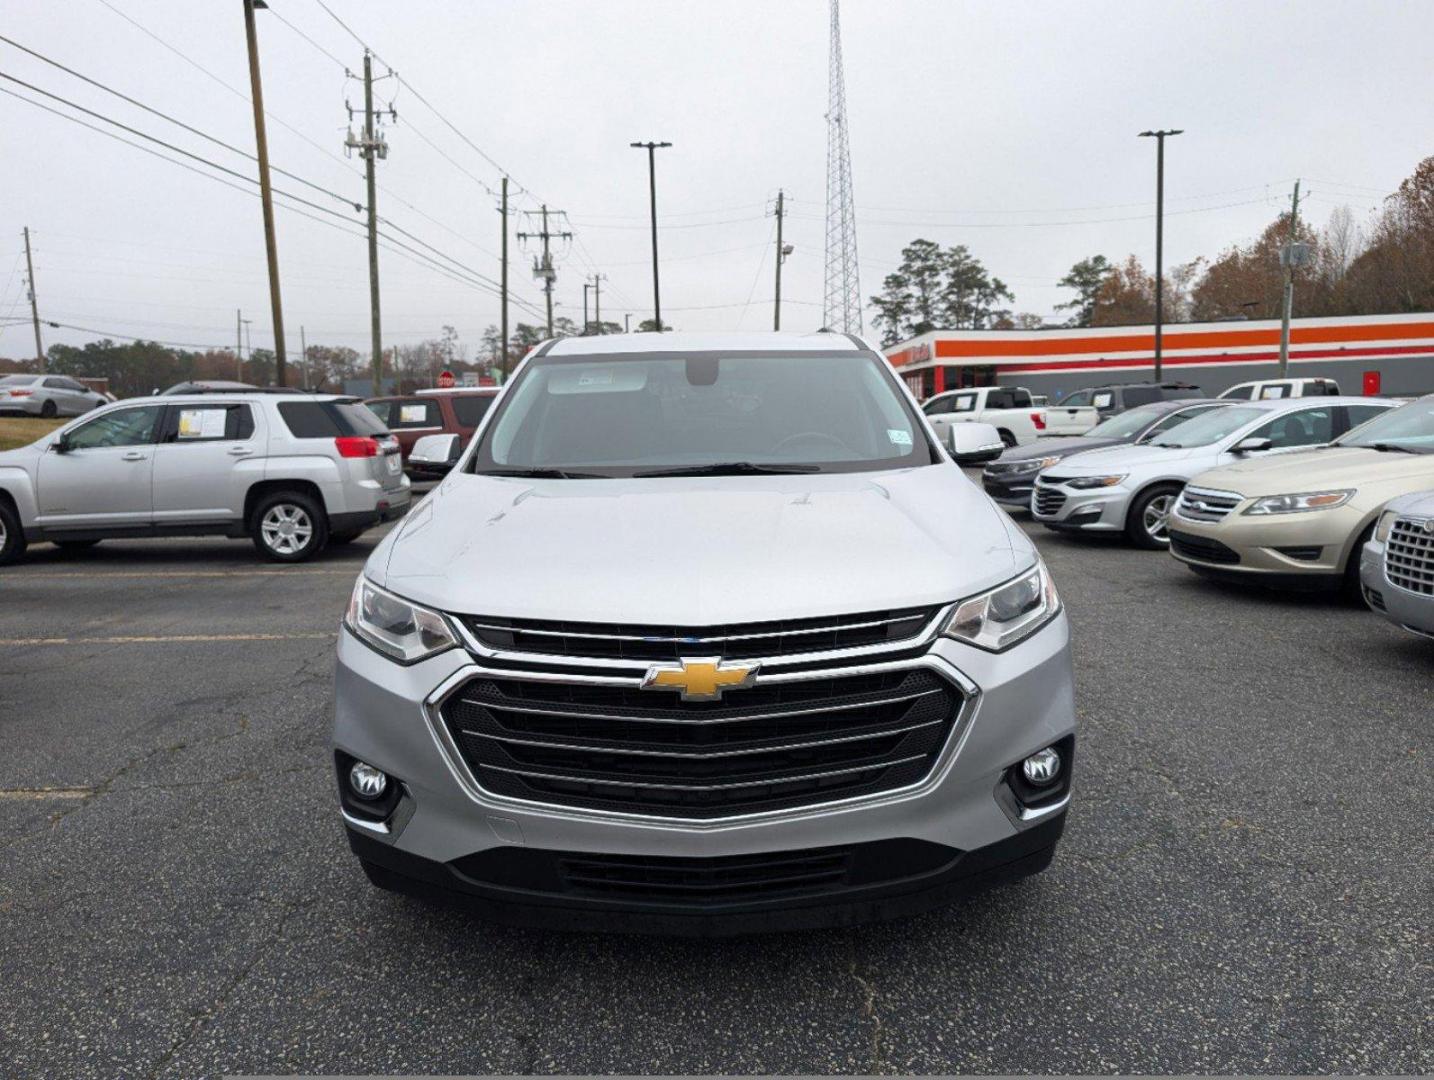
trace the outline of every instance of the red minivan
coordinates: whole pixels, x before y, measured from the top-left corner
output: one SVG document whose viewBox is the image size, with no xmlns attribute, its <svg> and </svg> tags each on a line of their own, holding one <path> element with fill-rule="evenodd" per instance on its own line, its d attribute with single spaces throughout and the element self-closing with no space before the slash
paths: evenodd
<svg viewBox="0 0 1434 1080">
<path fill-rule="evenodd" d="M 458 434 L 464 446 L 473 435 L 498 392 L 498 387 L 483 387 L 422 390 L 411 395 L 374 398 L 364 402 L 399 440 L 403 458 L 406 462 L 417 440 L 425 435 L 444 434 Z"/>
</svg>

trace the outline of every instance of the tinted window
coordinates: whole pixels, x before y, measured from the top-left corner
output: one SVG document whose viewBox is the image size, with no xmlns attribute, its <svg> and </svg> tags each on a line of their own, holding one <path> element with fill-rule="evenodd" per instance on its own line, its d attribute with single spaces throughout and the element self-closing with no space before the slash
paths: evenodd
<svg viewBox="0 0 1434 1080">
<path fill-rule="evenodd" d="M 986 404 L 987 409 L 1010 409 L 1015 407 L 1015 397 L 1013 392 L 1008 390 L 995 390 L 988 393 Z"/>
<path fill-rule="evenodd" d="M 1031 396 L 1028 391 L 1021 389 L 1011 391 L 1012 395 L 1013 406 L 1019 408 L 1033 407 Z"/>
<path fill-rule="evenodd" d="M 188 443 L 219 440 L 240 440 L 253 437 L 254 423 L 250 406 L 242 404 L 217 405 L 181 405 L 172 408 L 166 420 L 161 442 Z"/>
<path fill-rule="evenodd" d="M 1247 400 L 1251 398 L 1253 389 L 1253 384 L 1244 384 L 1232 388 L 1224 392 L 1219 396 L 1223 399 L 1232 399 Z"/>
<path fill-rule="evenodd" d="M 866 353 L 850 352 L 777 357 L 754 354 L 630 357 L 539 357 L 531 359 L 508 391 L 474 458 L 474 472 L 532 469 L 562 469 L 607 477 L 745 463 L 820 472 L 843 472 L 908 467 L 932 463 L 932 451 L 883 359 Z"/>
<path fill-rule="evenodd" d="M 1092 437 L 1129 438 L 1138 434 L 1163 415 L 1159 410 L 1145 408 L 1127 411 L 1112 417 L 1098 424 L 1087 433 Z"/>
<path fill-rule="evenodd" d="M 49 377 L 44 382 L 45 388 L 66 390 L 71 389 L 69 382 L 65 379 L 57 377 Z"/>
<path fill-rule="evenodd" d="M 70 431 L 66 440 L 70 449 L 88 449 L 146 444 L 152 441 L 155 425 L 162 407 L 157 404 L 109 412 Z"/>
<path fill-rule="evenodd" d="M 477 427 L 493 402 L 493 395 L 459 395 L 451 398 L 450 402 L 458 422 L 463 427 Z"/>
<path fill-rule="evenodd" d="M 1058 400 L 1057 404 L 1061 406 L 1069 406 L 1073 407 L 1086 406 L 1090 404 L 1091 394 L 1089 390 L 1080 390 L 1072 393 Z"/>
<path fill-rule="evenodd" d="M 947 414 L 953 411 L 954 400 L 949 397 L 944 397 L 927 402 L 923 409 L 924 413 L 929 416 Z"/>
<path fill-rule="evenodd" d="M 365 402 L 365 407 L 369 409 L 386 427 L 389 424 L 393 401 L 387 400 Z"/>
<path fill-rule="evenodd" d="M 1129 387 L 1124 390 L 1123 397 L 1124 407 L 1128 409 L 1134 406 L 1149 404 L 1163 399 L 1163 392 L 1157 387 Z"/>
<path fill-rule="evenodd" d="M 388 430 L 381 420 L 368 408 L 358 402 L 283 402 L 277 408 L 285 424 L 296 438 L 331 438 L 341 436 L 386 435 Z"/>
<path fill-rule="evenodd" d="M 1352 429 L 1388 411 L 1388 406 L 1378 405 L 1354 405 L 1346 407 L 1349 428 Z"/>
<path fill-rule="evenodd" d="M 1275 448 L 1317 445 L 1329 442 L 1333 437 L 1333 407 L 1298 411 L 1280 416 L 1250 433 L 1247 438 L 1269 439 Z"/>
<path fill-rule="evenodd" d="M 395 400 L 390 403 L 387 424 L 390 429 L 404 429 L 442 426 L 441 410 L 436 401 L 417 398 Z"/>
</svg>

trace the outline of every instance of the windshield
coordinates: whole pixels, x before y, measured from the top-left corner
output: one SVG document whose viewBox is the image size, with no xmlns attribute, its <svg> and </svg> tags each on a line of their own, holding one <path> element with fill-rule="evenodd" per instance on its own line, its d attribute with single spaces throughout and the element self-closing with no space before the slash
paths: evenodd
<svg viewBox="0 0 1434 1080">
<path fill-rule="evenodd" d="M 1364 447 L 1384 446 L 1422 453 L 1434 453 L 1434 397 L 1427 397 L 1381 414 L 1354 429 L 1336 441 L 1336 445 Z"/>
<path fill-rule="evenodd" d="M 1252 421 L 1269 415 L 1267 410 L 1245 406 L 1230 406 L 1211 410 L 1185 423 L 1179 424 L 1162 434 L 1152 445 L 1164 447 L 1189 448 L 1209 445 L 1230 435 Z"/>
<path fill-rule="evenodd" d="M 32 375 L 8 375 L 0 378 L 0 386 L 15 386 L 30 385 L 38 379 L 38 376 Z"/>
<path fill-rule="evenodd" d="M 1086 433 L 1089 437 L 1112 438 L 1129 438 L 1139 434 L 1148 426 L 1167 414 L 1168 410 L 1153 408 L 1136 408 L 1116 415 L 1098 424 Z"/>
<path fill-rule="evenodd" d="M 621 357 L 535 357 L 506 394 L 469 467 L 476 473 L 622 477 L 668 471 L 724 473 L 759 472 L 849 472 L 927 465 L 937 460 L 914 413 L 877 356 L 853 353 L 769 356 L 756 354 L 644 354 Z"/>
</svg>

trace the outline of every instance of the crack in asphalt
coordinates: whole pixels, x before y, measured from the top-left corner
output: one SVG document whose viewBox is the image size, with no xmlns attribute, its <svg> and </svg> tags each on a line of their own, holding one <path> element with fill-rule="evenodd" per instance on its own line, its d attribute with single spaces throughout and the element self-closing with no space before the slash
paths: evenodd
<svg viewBox="0 0 1434 1080">
<path fill-rule="evenodd" d="M 851 936 L 851 954 L 849 968 L 849 974 L 862 991 L 861 1015 L 863 1019 L 870 1021 L 871 1027 L 869 1073 L 876 1074 L 886 1071 L 882 1041 L 884 1031 L 882 1018 L 877 1008 L 877 993 L 875 985 L 858 971 L 857 946 L 857 939 Z"/>
</svg>

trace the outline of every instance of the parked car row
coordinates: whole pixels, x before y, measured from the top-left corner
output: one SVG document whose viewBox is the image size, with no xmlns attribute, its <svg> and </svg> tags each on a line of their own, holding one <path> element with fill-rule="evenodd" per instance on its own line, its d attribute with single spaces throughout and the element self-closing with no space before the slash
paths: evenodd
<svg viewBox="0 0 1434 1080">
<path fill-rule="evenodd" d="M 1045 526 L 1063 532 L 1123 535 L 1138 548 L 1165 549 L 1192 571 L 1217 580 L 1279 588 L 1360 591 L 1371 608 L 1414 632 L 1434 636 L 1434 395 L 1407 402 L 1386 398 L 1330 396 L 1308 387 L 1291 396 L 1235 397 L 1147 406 L 1112 418 L 1085 436 L 1006 451 L 983 469 L 985 491 L 1008 509 L 1025 508 Z"/>
</svg>

